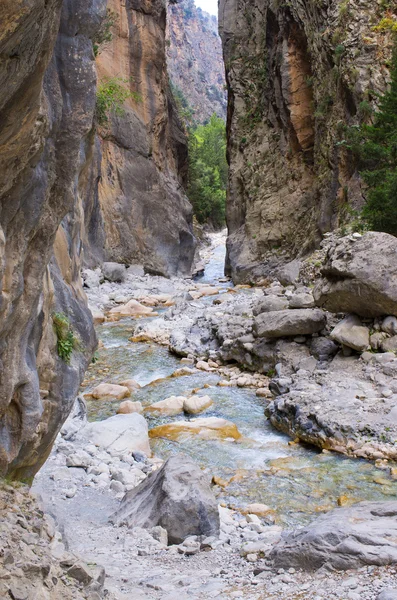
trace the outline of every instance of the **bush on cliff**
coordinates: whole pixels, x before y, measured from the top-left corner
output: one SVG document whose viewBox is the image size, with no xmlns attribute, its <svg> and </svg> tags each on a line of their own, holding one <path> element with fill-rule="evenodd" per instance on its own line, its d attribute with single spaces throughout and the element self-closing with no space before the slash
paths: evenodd
<svg viewBox="0 0 397 600">
<path fill-rule="evenodd" d="M 226 158 L 226 130 L 224 121 L 214 114 L 207 125 L 200 125 L 190 130 L 189 139 L 189 175 L 188 196 L 193 206 L 196 217 L 200 223 L 209 223 L 216 228 L 224 227 L 225 220 L 225 210 L 227 179 L 228 170 Z"/>
<path fill-rule="evenodd" d="M 123 116 L 124 112 L 123 104 L 127 99 L 131 98 L 140 103 L 141 99 L 139 94 L 133 92 L 127 87 L 130 83 L 129 79 L 118 77 L 105 77 L 99 82 L 96 97 L 96 118 L 99 125 L 104 126 L 109 122 L 111 115 L 116 115 Z"/>
</svg>

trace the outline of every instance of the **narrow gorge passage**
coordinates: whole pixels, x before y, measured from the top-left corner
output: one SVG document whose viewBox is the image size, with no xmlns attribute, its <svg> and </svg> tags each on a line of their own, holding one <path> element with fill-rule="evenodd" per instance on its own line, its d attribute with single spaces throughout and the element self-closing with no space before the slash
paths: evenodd
<svg viewBox="0 0 397 600">
<path fill-rule="evenodd" d="M 397 600 L 397 0 L 0 0 L 0 600 Z"/>
</svg>

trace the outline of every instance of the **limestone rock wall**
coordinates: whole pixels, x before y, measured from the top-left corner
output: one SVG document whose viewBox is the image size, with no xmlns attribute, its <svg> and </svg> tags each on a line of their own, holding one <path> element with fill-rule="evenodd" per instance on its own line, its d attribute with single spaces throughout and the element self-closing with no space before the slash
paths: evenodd
<svg viewBox="0 0 397 600">
<path fill-rule="evenodd" d="M 98 77 L 100 82 L 116 76 L 134 95 L 125 102 L 122 114 L 114 115 L 106 126 L 99 128 L 90 171 L 87 175 L 87 200 L 85 208 L 86 233 L 84 241 L 86 265 L 93 266 L 108 261 L 143 264 L 147 272 L 169 276 L 190 274 L 196 244 L 192 227 L 192 209 L 183 190 L 187 168 L 187 144 L 170 95 L 166 62 L 166 0 L 109 0 L 108 7 L 116 16 L 116 23 L 113 29 L 113 40 L 102 48 L 97 59 Z"/>
<path fill-rule="evenodd" d="M 229 92 L 228 121 L 228 152 L 231 165 L 227 214 L 229 230 L 227 267 L 236 282 L 246 282 L 263 277 L 281 264 L 309 252 L 319 241 L 323 233 L 337 227 L 351 211 L 360 208 L 363 201 L 360 181 L 351 158 L 343 145 L 343 127 L 368 118 L 368 108 L 376 103 L 375 92 L 384 90 L 388 79 L 387 60 L 390 55 L 391 39 L 387 32 L 377 32 L 373 29 L 385 14 L 384 4 L 365 0 L 292 0 L 286 4 L 275 0 L 220 0 L 220 30 L 223 42 Z"/>
<path fill-rule="evenodd" d="M 45 460 L 55 437 L 69 412 L 96 342 L 92 321 L 81 286 L 80 276 L 82 216 L 81 179 L 91 153 L 96 77 L 92 39 L 105 8 L 104 0 L 33 0 L 29 3 L 5 0 L 0 7 L 0 83 L 0 384 L 0 475 L 29 480 Z M 52 316 L 57 312 L 67 315 L 77 343 L 69 365 L 58 356 Z"/>
<path fill-rule="evenodd" d="M 222 45 L 218 32 L 218 22 L 217 18 L 196 7 L 193 0 L 185 0 L 177 4 L 169 4 L 168 13 L 168 65 L 171 81 L 182 92 L 194 111 L 193 119 L 203 124 L 214 113 L 226 120 L 227 98 L 225 76 L 222 52 Z"/>
</svg>

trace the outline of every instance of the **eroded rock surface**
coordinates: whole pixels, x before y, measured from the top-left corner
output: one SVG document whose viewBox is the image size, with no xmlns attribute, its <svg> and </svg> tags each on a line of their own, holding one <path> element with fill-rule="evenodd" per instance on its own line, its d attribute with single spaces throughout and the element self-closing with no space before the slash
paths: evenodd
<svg viewBox="0 0 397 600">
<path fill-rule="evenodd" d="M 272 553 L 272 558 L 277 567 L 297 567 L 311 570 L 315 570 L 325 565 L 340 570 L 356 569 L 364 565 L 389 565 L 397 563 L 397 546 L 395 540 L 397 529 L 397 503 L 392 501 L 380 503 L 361 503 L 353 507 L 337 509 L 320 517 L 308 526 L 285 537 Z"/>
<path fill-rule="evenodd" d="M 193 0 L 188 0 L 182 3 L 169 3 L 168 12 L 169 34 L 169 48 L 167 53 L 168 67 L 172 83 L 177 89 L 181 91 L 194 111 L 194 119 L 200 122 L 206 122 L 215 112 L 220 118 L 226 119 L 227 99 L 223 59 L 222 54 L 222 45 L 218 32 L 218 21 L 216 15 L 211 15 L 195 5 Z"/>
<path fill-rule="evenodd" d="M 397 316 L 397 238 L 386 233 L 376 232 L 369 232 L 357 237 L 351 236 L 340 239 L 329 249 L 321 272 L 323 276 L 314 289 L 316 304 L 331 312 L 354 313 L 363 317 L 379 317 L 389 315 Z M 389 327 L 389 333 L 394 333 Z"/>
<path fill-rule="evenodd" d="M 230 173 L 227 218 L 229 228 L 228 249 L 228 272 L 237 283 L 255 281 L 310 250 L 321 241 L 321 234 L 338 226 L 346 203 L 355 210 L 362 206 L 363 198 L 360 180 L 341 142 L 340 124 L 353 124 L 363 120 L 362 107 L 368 90 L 384 91 L 388 77 L 387 62 L 393 44 L 389 33 L 378 35 L 372 26 L 384 17 L 387 10 L 371 0 L 351 1 L 346 6 L 337 1 L 323 2 L 292 0 L 286 4 L 273 0 L 221 0 L 219 10 L 220 30 L 223 43 L 229 96 L 228 105 L 228 151 L 231 168 Z"/>
<path fill-rule="evenodd" d="M 150 273 L 166 275 L 190 275 L 196 245 L 192 225 L 192 208 L 183 191 L 187 168 L 187 145 L 170 92 L 166 62 L 166 3 L 162 0 L 138 0 L 125 2 L 110 0 L 107 7 L 116 14 L 116 24 L 113 28 L 113 40 L 102 48 L 97 59 L 98 77 L 100 83 L 114 77 L 133 94 L 125 103 L 121 112 L 110 117 L 109 121 L 101 127 L 95 145 L 85 212 L 86 232 L 84 241 L 87 266 L 96 266 L 105 260 L 128 264 L 140 263 Z"/>
<path fill-rule="evenodd" d="M 0 474 L 27 479 L 32 477 L 44 461 L 59 430 L 71 408 L 95 345 L 92 322 L 80 281 L 82 209 L 80 193 L 84 187 L 84 169 L 89 159 L 95 102 L 96 75 L 91 41 L 105 12 L 105 2 L 98 0 L 52 0 L 48 2 L 35 0 L 24 7 L 8 2 L 1 9 L 0 53 L 2 57 L 0 68 L 0 200 L 2 208 L 0 222 L 1 305 L 0 456 Z M 52 321 L 53 313 L 63 313 L 68 320 L 75 339 L 79 341 L 67 362 L 59 357 Z"/>
</svg>

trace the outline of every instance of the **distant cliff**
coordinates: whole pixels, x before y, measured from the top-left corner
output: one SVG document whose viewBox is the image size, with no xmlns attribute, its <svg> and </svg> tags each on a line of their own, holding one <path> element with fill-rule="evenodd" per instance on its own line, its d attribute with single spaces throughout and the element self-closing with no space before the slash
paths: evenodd
<svg viewBox="0 0 397 600">
<path fill-rule="evenodd" d="M 218 25 L 217 18 L 196 7 L 193 0 L 185 0 L 177 4 L 170 4 L 168 10 L 169 33 L 168 38 L 168 65 L 170 77 L 173 84 L 180 89 L 194 111 L 194 118 L 197 122 L 202 123 L 209 119 L 214 112 L 221 118 L 226 118 L 227 99 L 221 41 L 218 32 Z"/>
<path fill-rule="evenodd" d="M 351 158 L 340 143 L 344 126 L 362 122 L 376 100 L 376 92 L 384 91 L 389 75 L 387 65 L 390 54 L 390 34 L 375 27 L 394 3 L 378 3 L 371 0 L 291 0 L 285 4 L 276 0 L 220 0 L 220 28 L 223 41 L 229 93 L 228 120 L 228 149 L 230 168 L 227 220 L 229 229 L 228 250 L 228 268 L 235 281 L 243 282 L 258 279 L 281 264 L 310 251 L 322 239 L 322 234 L 340 225 L 349 211 L 359 208 L 363 202 L 360 179 Z"/>
</svg>

